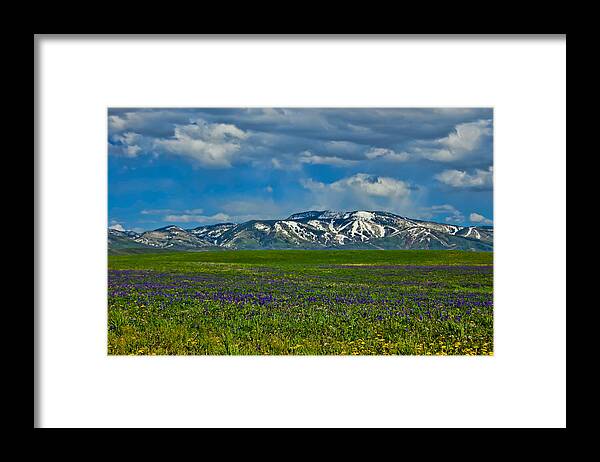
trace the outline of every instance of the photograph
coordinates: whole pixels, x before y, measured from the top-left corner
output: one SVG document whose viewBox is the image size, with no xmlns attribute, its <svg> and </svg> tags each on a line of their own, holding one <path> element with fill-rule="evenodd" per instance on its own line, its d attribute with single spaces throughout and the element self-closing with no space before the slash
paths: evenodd
<svg viewBox="0 0 600 462">
<path fill-rule="evenodd" d="M 107 219 L 108 278 L 107 355 L 379 355 L 494 356 L 494 235 L 493 156 L 494 109 L 488 107 L 118 107 L 107 107 L 108 214 Z"/>
</svg>

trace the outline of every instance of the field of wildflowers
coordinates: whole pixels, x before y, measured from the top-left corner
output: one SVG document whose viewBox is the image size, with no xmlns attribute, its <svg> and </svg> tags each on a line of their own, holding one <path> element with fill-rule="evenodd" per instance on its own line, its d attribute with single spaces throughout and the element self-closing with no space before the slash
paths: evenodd
<svg viewBox="0 0 600 462">
<path fill-rule="evenodd" d="M 116 256 L 109 256 L 108 285 L 108 353 L 112 355 L 454 355 L 493 355 L 493 277 L 492 254 L 484 252 L 414 251 L 258 251 L 189 252 Z"/>
</svg>

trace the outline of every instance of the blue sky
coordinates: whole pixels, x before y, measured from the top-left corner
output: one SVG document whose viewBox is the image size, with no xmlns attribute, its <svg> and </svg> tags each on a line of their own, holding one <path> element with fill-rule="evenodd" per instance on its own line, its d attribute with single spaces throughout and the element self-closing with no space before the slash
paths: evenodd
<svg viewBox="0 0 600 462">
<path fill-rule="evenodd" d="M 492 179 L 493 111 L 489 108 L 399 109 L 355 108 L 320 109 L 314 108 L 223 108 L 219 109 L 163 108 L 157 109 L 113 108 L 108 110 L 108 225 L 117 229 L 147 230 L 173 224 L 188 228 L 221 222 L 239 222 L 255 219 L 285 218 L 293 213 L 308 210 L 383 210 L 410 217 L 463 225 L 491 225 L 493 213 Z"/>
</svg>

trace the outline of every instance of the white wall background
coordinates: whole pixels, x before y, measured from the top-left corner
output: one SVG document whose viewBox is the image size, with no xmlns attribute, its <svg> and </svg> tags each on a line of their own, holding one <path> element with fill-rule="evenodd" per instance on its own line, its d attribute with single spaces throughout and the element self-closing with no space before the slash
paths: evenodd
<svg viewBox="0 0 600 462">
<path fill-rule="evenodd" d="M 197 38 L 140 39 L 83 39 L 38 36 L 40 215 L 36 224 L 40 232 L 39 335 L 39 426 L 278 427 L 322 426 L 327 427 L 522 427 L 566 426 L 566 51 L 566 39 L 440 39 L 424 38 L 268 40 Z M 483 358 L 445 357 L 106 357 L 107 106 L 266 107 L 281 106 L 358 107 L 403 107 L 494 106 L 495 152 L 495 357 Z M 551 221 L 552 231 L 526 240 L 526 234 Z M 84 222 L 83 233 L 65 233 L 64 228 Z"/>
</svg>

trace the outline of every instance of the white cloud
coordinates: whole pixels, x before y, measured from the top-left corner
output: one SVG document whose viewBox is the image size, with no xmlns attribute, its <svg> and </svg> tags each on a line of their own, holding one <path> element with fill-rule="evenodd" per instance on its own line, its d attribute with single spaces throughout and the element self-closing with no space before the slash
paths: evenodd
<svg viewBox="0 0 600 462">
<path fill-rule="evenodd" d="M 475 122 L 465 123 L 457 125 L 454 133 L 450 133 L 447 137 L 437 140 L 442 144 L 452 151 L 457 152 L 462 152 L 471 151 L 478 147 L 483 137 L 491 135 L 492 131 L 491 126 L 491 120 L 480 120 Z"/>
<path fill-rule="evenodd" d="M 109 227 L 109 229 L 111 229 L 119 231 L 125 231 L 125 229 L 121 224 L 117 223 L 113 224 L 112 223 Z"/>
<path fill-rule="evenodd" d="M 268 185 L 268 186 L 264 188 L 266 192 L 271 193 L 273 192 L 273 190 L 272 186 Z"/>
<path fill-rule="evenodd" d="M 381 148 L 370 148 L 364 155 L 369 159 L 378 159 L 394 161 L 399 162 L 403 162 L 408 161 L 411 157 L 409 153 L 405 152 L 397 152 L 391 149 Z"/>
<path fill-rule="evenodd" d="M 297 129 L 327 131 L 335 129 L 326 116 L 318 111 L 300 109 L 272 108 L 252 108 L 244 110 L 241 120 L 250 120 L 255 124 L 266 124 L 272 127 L 293 127 Z"/>
<path fill-rule="evenodd" d="M 340 190 L 350 188 L 362 193 L 375 196 L 394 197 L 407 197 L 410 193 L 410 188 L 407 182 L 389 177 L 381 177 L 362 173 L 358 173 L 348 178 L 335 182 L 330 185 L 331 188 Z"/>
<path fill-rule="evenodd" d="M 152 136 L 169 136 L 172 132 L 172 127 L 174 123 L 184 124 L 189 122 L 189 114 L 184 111 L 172 110 L 149 111 L 143 110 L 134 110 L 115 115 L 109 115 L 108 120 L 109 132 L 114 133 L 126 131 L 131 131 L 140 132 Z"/>
<path fill-rule="evenodd" d="M 176 210 L 174 209 L 147 209 L 141 210 L 140 214 L 145 215 L 152 215 L 175 214 L 203 214 L 203 209 L 197 208 L 195 209 Z"/>
<path fill-rule="evenodd" d="M 314 154 L 310 151 L 307 150 L 300 153 L 299 161 L 300 163 L 313 164 L 329 165 L 338 166 L 345 166 L 354 164 L 357 161 L 334 156 L 326 156 Z"/>
<path fill-rule="evenodd" d="M 421 208 L 419 218 L 430 220 L 438 221 L 442 219 L 448 223 L 454 223 L 463 222 L 465 218 L 463 214 L 451 204 L 443 204 L 439 205 L 434 205 L 427 207 Z"/>
<path fill-rule="evenodd" d="M 456 125 L 454 132 L 450 133 L 446 137 L 435 140 L 431 147 L 428 142 L 423 146 L 415 146 L 414 153 L 419 156 L 429 160 L 443 162 L 449 162 L 462 159 L 467 157 L 478 149 L 486 138 L 492 135 L 492 120 L 479 120 L 475 122 L 464 123 Z"/>
<path fill-rule="evenodd" d="M 110 115 L 109 117 L 108 115 L 108 120 L 109 130 L 123 130 L 127 128 L 127 124 L 126 117 L 122 117 L 114 115 Z"/>
<path fill-rule="evenodd" d="M 133 145 L 131 146 L 127 146 L 126 149 L 126 153 L 128 157 L 134 157 L 141 151 L 141 147 L 137 145 Z"/>
<path fill-rule="evenodd" d="M 336 154 L 356 154 L 360 152 L 363 148 L 361 145 L 353 142 L 340 140 L 335 140 L 331 141 L 328 141 L 323 145 L 328 152 L 332 152 Z"/>
<path fill-rule="evenodd" d="M 177 125 L 172 139 L 157 139 L 154 143 L 155 149 L 163 149 L 172 154 L 190 157 L 206 167 L 231 167 L 235 154 L 241 149 L 241 142 L 248 137 L 247 133 L 231 124 L 210 124 L 198 119 L 194 124 L 186 125 Z"/>
<path fill-rule="evenodd" d="M 363 194 L 375 196 L 396 197 L 404 197 L 410 195 L 410 189 L 408 183 L 389 177 L 381 177 L 362 173 L 358 173 L 350 177 L 342 179 L 332 183 L 326 184 L 321 182 L 317 182 L 311 179 L 301 180 L 301 184 L 306 188 L 313 191 L 328 191 L 341 192 L 351 190 Z"/>
<path fill-rule="evenodd" d="M 485 225 L 489 225 L 493 224 L 493 220 L 489 219 L 482 215 L 478 213 L 474 212 L 472 212 L 469 216 L 470 221 L 474 223 L 480 223 Z"/>
<path fill-rule="evenodd" d="M 140 212 L 143 215 L 155 215 L 162 214 L 166 213 L 171 212 L 171 209 L 145 209 Z"/>
<path fill-rule="evenodd" d="M 276 158 L 272 158 L 271 161 L 272 167 L 279 170 L 283 170 L 284 168 L 280 160 Z"/>
<path fill-rule="evenodd" d="M 115 135 L 112 137 L 112 141 L 117 144 L 115 148 L 118 154 L 122 155 L 126 157 L 136 157 L 142 150 L 141 144 L 142 145 L 146 143 L 144 139 L 140 134 L 133 132 L 127 132 Z"/>
<path fill-rule="evenodd" d="M 164 221 L 174 223 L 209 223 L 226 222 L 231 220 L 230 216 L 224 213 L 216 213 L 215 215 L 209 216 L 189 214 L 176 214 L 166 215 L 163 219 Z"/>
<path fill-rule="evenodd" d="M 412 199 L 413 188 L 407 182 L 393 178 L 371 175 L 364 173 L 358 173 L 352 176 L 330 183 L 326 183 L 315 181 L 309 178 L 300 181 L 303 187 L 312 193 L 313 204 L 311 208 L 327 209 L 350 210 L 365 208 L 373 210 L 389 210 L 408 214 L 414 210 Z"/>
<path fill-rule="evenodd" d="M 493 168 L 491 165 L 487 170 L 475 169 L 474 173 L 470 174 L 465 171 L 455 170 L 446 170 L 441 173 L 434 176 L 435 179 L 442 183 L 454 188 L 467 189 L 491 189 L 493 180 Z"/>
<path fill-rule="evenodd" d="M 450 162 L 461 158 L 447 149 L 416 148 L 414 150 L 415 154 L 423 158 L 434 161 L 443 162 Z"/>
</svg>

